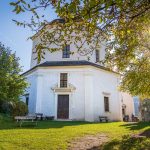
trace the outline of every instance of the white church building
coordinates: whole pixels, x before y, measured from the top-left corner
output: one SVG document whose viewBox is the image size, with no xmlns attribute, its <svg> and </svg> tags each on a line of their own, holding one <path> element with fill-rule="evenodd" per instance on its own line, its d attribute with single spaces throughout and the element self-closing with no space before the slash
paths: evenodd
<svg viewBox="0 0 150 150">
<path fill-rule="evenodd" d="M 86 56 L 81 56 L 77 53 L 70 55 L 70 52 L 74 51 L 75 49 L 73 44 L 66 46 L 62 51 L 58 51 L 51 53 L 46 51 L 45 57 L 38 65 L 35 56 L 36 54 L 32 53 L 31 62 L 31 69 L 23 73 L 23 76 L 25 76 L 29 84 L 23 99 L 27 104 L 29 109 L 29 114 L 38 113 L 42 113 L 46 116 L 53 116 L 57 120 L 76 120 L 91 121 L 91 122 L 99 120 L 99 116 L 107 116 L 110 121 L 122 121 L 123 115 L 127 115 L 131 116 L 134 111 L 133 102 L 132 97 L 126 93 L 121 93 L 118 89 L 120 78 L 119 74 L 106 68 L 98 63 L 98 61 L 104 59 L 105 55 L 105 47 L 103 44 L 100 49 L 92 53 L 89 60 Z M 37 38 L 33 38 L 33 51 L 38 40 Z M 59 21 L 59 19 L 52 21 Z"/>
</svg>

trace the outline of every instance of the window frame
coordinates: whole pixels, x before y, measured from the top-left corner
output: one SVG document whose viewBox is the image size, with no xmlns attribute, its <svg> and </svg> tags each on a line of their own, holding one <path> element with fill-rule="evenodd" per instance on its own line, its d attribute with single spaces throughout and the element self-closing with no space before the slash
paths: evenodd
<svg viewBox="0 0 150 150">
<path fill-rule="evenodd" d="M 106 112 L 110 112 L 110 105 L 109 100 L 110 100 L 109 96 L 104 96 L 104 111 Z M 107 98 L 108 99 L 106 99 L 106 98 Z M 107 103 L 106 101 L 107 100 Z"/>
<path fill-rule="evenodd" d="M 29 94 L 26 94 L 25 97 L 25 102 L 28 107 L 29 105 Z"/>
<path fill-rule="evenodd" d="M 68 86 L 68 73 L 60 73 L 60 88 L 67 88 Z M 61 75 L 65 75 L 63 76 Z M 66 75 L 66 78 L 65 76 Z"/>
<path fill-rule="evenodd" d="M 99 62 L 100 60 L 100 51 L 98 50 L 95 51 L 96 62 Z"/>
<path fill-rule="evenodd" d="M 62 58 L 70 58 L 70 45 L 66 45 L 63 49 L 62 54 Z"/>
</svg>

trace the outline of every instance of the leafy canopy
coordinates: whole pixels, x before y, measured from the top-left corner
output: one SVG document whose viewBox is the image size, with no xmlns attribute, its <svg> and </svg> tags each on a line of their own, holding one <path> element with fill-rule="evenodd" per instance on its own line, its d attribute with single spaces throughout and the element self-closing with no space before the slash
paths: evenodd
<svg viewBox="0 0 150 150">
<path fill-rule="evenodd" d="M 24 93 L 24 89 L 27 87 L 27 83 L 25 81 L 24 77 L 20 75 L 21 69 L 19 65 L 19 59 L 20 58 L 16 57 L 15 53 L 12 53 L 10 49 L 5 47 L 1 42 L 0 45 L 0 101 L 16 101 L 20 98 L 18 97 Z"/>
<path fill-rule="evenodd" d="M 103 41 L 105 41 L 106 47 L 106 58 L 104 62 L 105 66 L 112 68 L 116 68 L 118 72 L 120 72 L 122 76 L 121 89 L 127 91 L 133 95 L 139 95 L 143 97 L 150 97 L 150 90 L 149 86 L 150 80 L 149 76 L 150 74 L 149 70 L 150 56 L 150 47 L 149 43 L 150 35 L 150 4 L 149 0 L 89 0 L 30 0 L 32 1 L 24 0 L 18 0 L 10 3 L 14 8 L 14 12 L 17 14 L 21 13 L 28 12 L 32 13 L 31 22 L 21 22 L 14 20 L 17 25 L 23 25 L 24 27 L 28 26 L 33 30 L 37 32 L 40 30 L 41 35 L 40 37 L 41 43 L 36 45 L 36 52 L 38 55 L 37 60 L 38 58 L 39 62 L 44 55 L 46 49 L 52 52 L 56 50 L 61 50 L 66 44 L 70 44 L 74 43 L 76 47 L 78 53 L 82 55 L 88 55 L 96 49 L 100 48 Z M 59 17 L 64 19 L 63 23 L 54 22 L 53 25 L 57 24 L 52 31 L 48 31 L 46 27 L 49 25 L 49 20 L 45 20 L 44 12 L 50 8 L 53 8 Z M 84 44 L 89 45 L 85 50 Z M 52 47 L 51 45 L 57 45 Z"/>
</svg>

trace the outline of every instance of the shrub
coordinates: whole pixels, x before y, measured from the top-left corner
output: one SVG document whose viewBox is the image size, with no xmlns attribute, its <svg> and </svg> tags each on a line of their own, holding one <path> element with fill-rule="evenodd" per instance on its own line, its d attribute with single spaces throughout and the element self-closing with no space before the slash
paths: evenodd
<svg viewBox="0 0 150 150">
<path fill-rule="evenodd" d="M 3 113 L 11 115 L 13 110 L 14 104 L 14 102 L 5 101 L 1 101 L 0 106 L 0 113 Z"/>
<path fill-rule="evenodd" d="M 3 122 L 7 122 L 7 123 L 12 121 L 12 117 L 10 115 L 6 114 L 0 113 L 0 124 L 5 123 Z"/>
<path fill-rule="evenodd" d="M 12 111 L 13 116 L 23 116 L 27 114 L 28 113 L 28 109 L 27 105 L 23 102 L 21 101 L 17 101 L 19 102 L 16 102 L 13 108 L 13 113 Z"/>
<path fill-rule="evenodd" d="M 26 104 L 24 102 L 20 101 L 15 102 L 7 101 L 1 101 L 0 104 L 0 113 L 9 114 L 7 115 L 15 116 L 19 116 L 26 115 L 28 112 L 28 108 Z"/>
</svg>

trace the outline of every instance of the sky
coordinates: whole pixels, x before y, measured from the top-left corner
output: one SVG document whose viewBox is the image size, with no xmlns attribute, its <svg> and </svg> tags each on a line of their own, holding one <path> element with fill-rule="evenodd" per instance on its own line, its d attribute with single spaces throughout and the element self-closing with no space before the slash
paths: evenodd
<svg viewBox="0 0 150 150">
<path fill-rule="evenodd" d="M 34 32 L 30 30 L 32 29 L 20 27 L 15 24 L 12 20 L 13 19 L 15 19 L 19 21 L 25 21 L 30 19 L 30 15 L 29 13 L 25 13 L 17 15 L 16 14 L 12 12 L 13 8 L 13 7 L 8 4 L 11 2 L 16 0 L 0 0 L 0 42 L 2 42 L 5 46 L 10 48 L 13 52 L 16 52 L 16 56 L 20 58 L 20 62 L 19 60 L 20 66 L 22 66 L 23 72 L 28 70 L 29 68 L 30 70 L 30 64 L 32 49 L 32 40 L 28 40 L 28 37 L 34 35 Z M 58 18 L 57 17 L 54 11 L 51 8 L 45 12 L 46 16 L 46 20 L 47 19 L 50 21 L 56 18 Z"/>
</svg>

